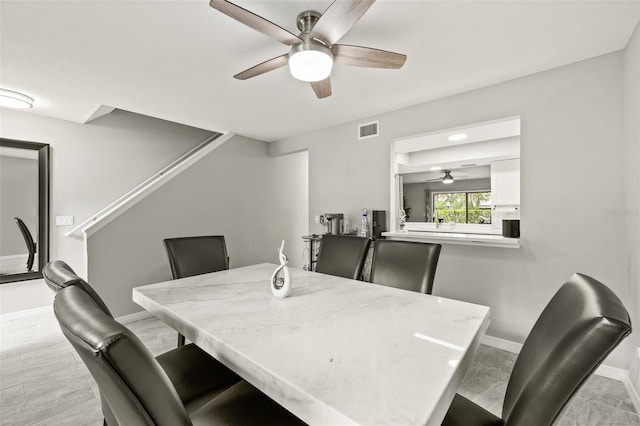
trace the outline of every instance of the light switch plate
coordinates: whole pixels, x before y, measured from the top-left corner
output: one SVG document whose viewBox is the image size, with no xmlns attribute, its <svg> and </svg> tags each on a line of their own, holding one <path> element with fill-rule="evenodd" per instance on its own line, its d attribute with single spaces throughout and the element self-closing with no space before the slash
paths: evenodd
<svg viewBox="0 0 640 426">
<path fill-rule="evenodd" d="M 74 224 L 74 217 L 72 216 L 56 216 L 56 226 L 70 226 Z"/>
</svg>

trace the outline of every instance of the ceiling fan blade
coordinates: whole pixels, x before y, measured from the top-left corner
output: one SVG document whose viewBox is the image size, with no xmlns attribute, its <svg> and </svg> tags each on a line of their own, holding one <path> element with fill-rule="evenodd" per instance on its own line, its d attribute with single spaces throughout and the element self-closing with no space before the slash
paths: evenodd
<svg viewBox="0 0 640 426">
<path fill-rule="evenodd" d="M 284 54 L 274 58 L 270 59 L 252 67 L 235 75 L 234 78 L 241 80 L 245 80 L 265 73 L 287 65 L 288 61 L 288 54 Z"/>
<path fill-rule="evenodd" d="M 376 0 L 335 0 L 329 7 L 314 26 L 311 32 L 311 36 L 320 40 L 328 46 L 332 46 L 336 42 L 359 20 Z"/>
<path fill-rule="evenodd" d="M 287 45 L 293 45 L 303 42 L 300 38 L 274 23 L 263 18 L 247 10 L 228 1 L 222 0 L 210 0 L 209 4 L 213 8 L 255 30 L 271 37 Z"/>
<path fill-rule="evenodd" d="M 407 55 L 372 48 L 340 44 L 335 44 L 332 48 L 335 62 L 343 64 L 355 66 L 375 68 L 398 69 L 402 67 L 406 61 Z"/>
<path fill-rule="evenodd" d="M 332 94 L 331 89 L 331 84 L 330 77 L 320 81 L 310 83 L 316 95 L 319 99 L 326 98 Z"/>
</svg>

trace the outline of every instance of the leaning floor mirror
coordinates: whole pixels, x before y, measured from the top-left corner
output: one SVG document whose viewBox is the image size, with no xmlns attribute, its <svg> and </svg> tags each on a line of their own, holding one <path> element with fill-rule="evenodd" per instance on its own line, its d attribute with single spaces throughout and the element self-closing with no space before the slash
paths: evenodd
<svg viewBox="0 0 640 426">
<path fill-rule="evenodd" d="M 0 283 L 3 283 L 42 278 L 42 268 L 49 259 L 49 144 L 0 138 Z"/>
</svg>

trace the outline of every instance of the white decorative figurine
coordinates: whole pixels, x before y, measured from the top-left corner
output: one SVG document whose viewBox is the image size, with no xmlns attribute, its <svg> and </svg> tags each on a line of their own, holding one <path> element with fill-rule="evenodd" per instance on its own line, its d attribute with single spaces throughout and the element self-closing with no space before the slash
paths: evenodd
<svg viewBox="0 0 640 426">
<path fill-rule="evenodd" d="M 278 252 L 279 254 L 280 266 L 273 272 L 271 279 L 271 289 L 274 296 L 284 298 L 288 296 L 292 290 L 291 279 L 288 266 L 288 260 L 283 252 L 285 241 L 283 240 Z M 280 276 L 282 272 L 282 276 Z"/>
<path fill-rule="evenodd" d="M 405 229 L 406 221 L 408 217 L 404 209 L 400 209 L 399 212 L 399 224 L 400 230 L 401 232 L 405 232 Z"/>
</svg>

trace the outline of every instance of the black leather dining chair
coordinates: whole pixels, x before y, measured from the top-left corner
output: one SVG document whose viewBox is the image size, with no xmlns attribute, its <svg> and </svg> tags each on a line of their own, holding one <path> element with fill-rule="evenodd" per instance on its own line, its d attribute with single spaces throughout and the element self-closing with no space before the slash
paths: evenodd
<svg viewBox="0 0 640 426">
<path fill-rule="evenodd" d="M 553 423 L 574 394 L 614 348 L 632 331 L 628 313 L 619 298 L 605 285 L 586 275 L 574 274 L 555 294 L 538 319 L 523 346 L 514 366 L 506 391 L 501 419 L 457 393 L 443 423 L 444 426 L 502 425 L 507 426 L 545 426 Z"/>
<path fill-rule="evenodd" d="M 240 380 L 239 376 L 194 344 L 190 344 L 169 351 L 158 356 L 156 360 L 176 389 L 181 400 L 188 412 L 194 412 L 213 398 Z M 56 260 L 46 264 L 43 269 L 43 277 L 45 282 L 56 294 L 68 287 L 77 287 L 86 293 L 107 317 L 114 318 L 102 299 L 88 283 L 77 275 L 64 261 Z M 109 405 L 101 395 L 105 423 L 111 426 L 118 424 Z"/>
<path fill-rule="evenodd" d="M 34 262 L 35 258 L 36 248 L 36 244 L 28 228 L 24 222 L 20 218 L 16 217 L 14 219 L 22 235 L 26 245 L 28 253 L 27 266 L 26 264 L 27 272 L 32 272 Z"/>
<path fill-rule="evenodd" d="M 229 260 L 224 236 L 194 236 L 190 237 L 169 238 L 163 240 L 169 260 L 172 279 L 177 279 L 207 273 L 229 269 Z"/>
<path fill-rule="evenodd" d="M 341 235 L 333 235 L 327 234 L 322 237 L 316 265 L 316 272 L 353 279 L 360 279 L 362 274 L 363 268 L 371 241 L 369 238 Z"/>
<path fill-rule="evenodd" d="M 107 420 L 107 425 L 145 425 L 172 426 L 200 424 L 253 425 L 263 424 L 282 425 L 297 425 L 303 423 L 286 410 L 244 381 L 240 381 L 210 400 L 197 410 L 189 411 L 181 400 L 179 391 L 163 368 L 134 333 L 105 313 L 90 295 L 77 286 L 69 286 L 59 291 L 54 298 L 54 312 L 63 333 L 80 356 L 97 383 L 104 403 L 108 404 L 113 418 Z"/>
<path fill-rule="evenodd" d="M 48 263 L 44 266 L 42 272 L 44 281 L 54 293 L 56 293 L 66 287 L 74 285 L 80 287 L 90 295 L 107 315 L 114 317 L 102 299 L 90 285 L 85 280 L 78 276 L 70 266 L 61 260 L 56 260 Z"/>
<path fill-rule="evenodd" d="M 224 236 L 193 236 L 191 237 L 182 237 L 165 239 L 163 240 L 169 261 L 172 279 L 176 279 L 225 270 L 229 270 L 229 259 Z M 178 346 L 182 346 L 186 343 L 183 335 L 178 333 Z"/>
<path fill-rule="evenodd" d="M 432 292 L 436 269 L 442 245 L 438 244 L 376 239 L 369 282 L 386 286 L 409 290 L 425 294 L 431 294 Z"/>
</svg>

